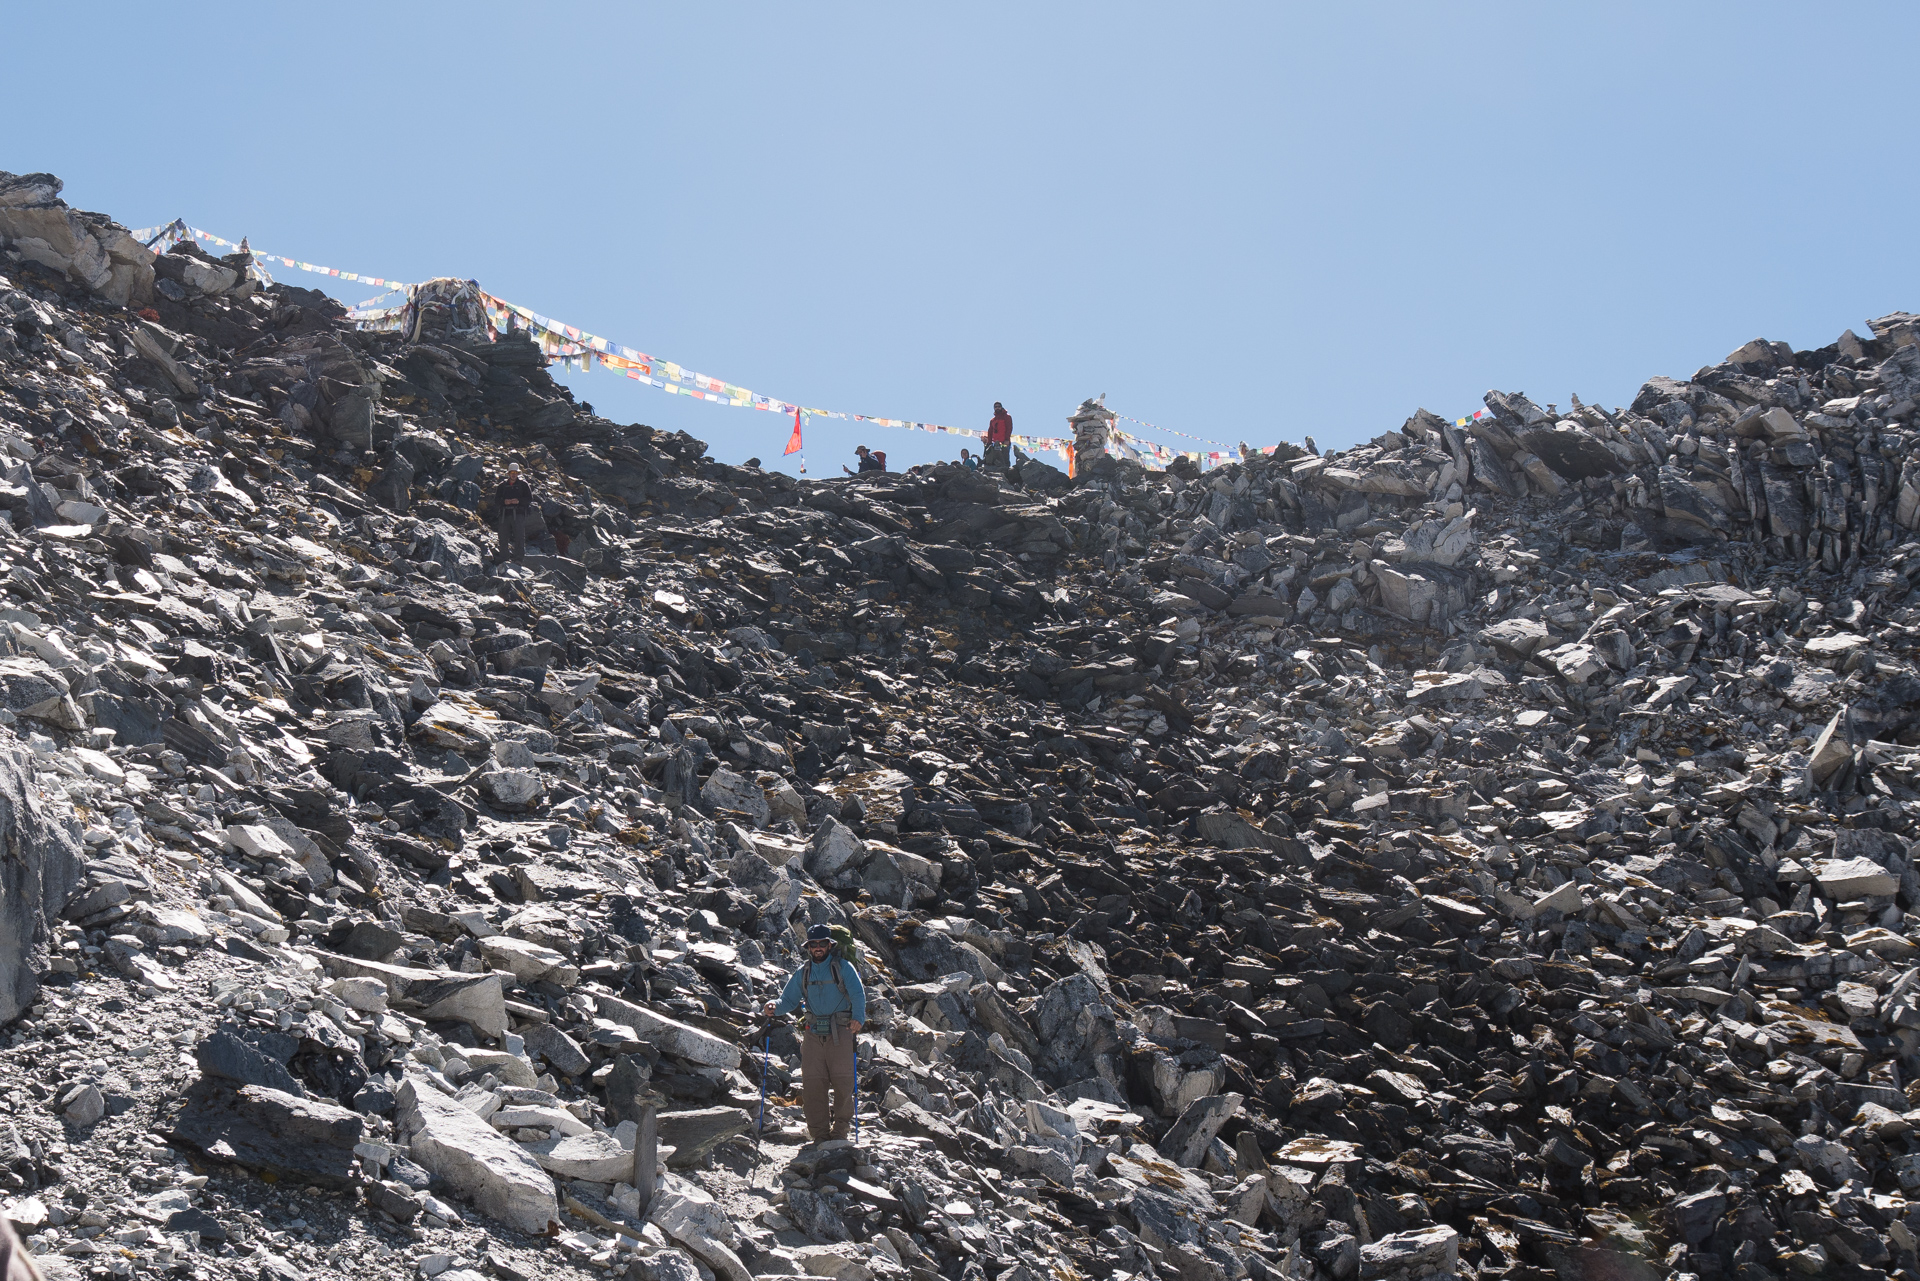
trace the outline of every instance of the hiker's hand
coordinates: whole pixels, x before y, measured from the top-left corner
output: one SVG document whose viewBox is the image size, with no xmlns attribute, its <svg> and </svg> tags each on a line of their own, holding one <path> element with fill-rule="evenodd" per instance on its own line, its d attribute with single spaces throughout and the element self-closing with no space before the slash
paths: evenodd
<svg viewBox="0 0 1920 1281">
<path fill-rule="evenodd" d="M 776 1013 L 777 1002 L 769 1001 L 763 1006 L 763 1016 L 769 1019 L 773 1018 Z"/>
<path fill-rule="evenodd" d="M 848 1025 L 851 1032 L 857 1034 L 862 1030 L 863 1025 L 861 1021 L 857 1020 L 850 1020 Z"/>
</svg>

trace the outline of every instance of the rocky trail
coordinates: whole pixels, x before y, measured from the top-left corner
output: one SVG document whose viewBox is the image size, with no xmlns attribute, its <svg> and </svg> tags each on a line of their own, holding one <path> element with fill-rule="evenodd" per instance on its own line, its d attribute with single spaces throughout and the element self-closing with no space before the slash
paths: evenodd
<svg viewBox="0 0 1920 1281">
<path fill-rule="evenodd" d="M 1920 804 L 1920 319 L 1895 313 L 1810 352 L 1758 339 L 1688 378 L 1653 377 L 1624 409 L 1493 392 L 1465 427 L 1422 411 L 1364 445 L 1325 454 L 1289 444 L 1204 473 L 1100 457 L 1101 407 L 1080 407 L 1076 478 L 1031 458 L 999 476 L 947 466 L 822 483 L 712 460 L 699 440 L 606 421 L 552 380 L 526 336 L 495 333 L 459 281 L 424 287 L 396 332 L 358 332 L 334 301 L 185 244 L 156 259 L 108 218 L 67 208 L 57 178 L 0 175 L 0 1203 L 50 1277 L 566 1277 L 1002 1281 L 1913 1277 L 1920 1220 L 1920 883 L 1913 864 Z M 797 1042 L 756 1018 L 813 923 L 847 924 L 860 939 L 874 1025 L 861 1042 L 859 1142 L 801 1146 Z M 514 458 L 545 503 L 525 562 L 495 563 L 486 500 Z"/>
</svg>

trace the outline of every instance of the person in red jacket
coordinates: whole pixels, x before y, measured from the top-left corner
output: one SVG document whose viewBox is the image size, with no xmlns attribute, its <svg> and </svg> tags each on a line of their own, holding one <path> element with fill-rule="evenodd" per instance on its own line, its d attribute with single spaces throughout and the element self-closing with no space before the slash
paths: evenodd
<svg viewBox="0 0 1920 1281">
<path fill-rule="evenodd" d="M 994 403 L 994 414 L 987 430 L 982 458 L 983 465 L 989 468 L 1005 469 L 1009 464 L 1009 454 L 1012 431 L 1012 419 L 999 401 Z"/>
</svg>

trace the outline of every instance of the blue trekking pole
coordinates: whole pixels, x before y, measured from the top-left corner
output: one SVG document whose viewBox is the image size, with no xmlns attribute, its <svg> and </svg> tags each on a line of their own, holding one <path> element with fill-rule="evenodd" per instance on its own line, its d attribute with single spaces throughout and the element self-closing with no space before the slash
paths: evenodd
<svg viewBox="0 0 1920 1281">
<path fill-rule="evenodd" d="M 858 1054 L 857 1033 L 850 1033 L 853 1037 L 854 1064 L 852 1098 L 853 1098 L 854 1124 L 853 1129 L 855 1146 L 860 1140 L 859 1086 L 858 1077 L 859 1067 Z"/>
</svg>

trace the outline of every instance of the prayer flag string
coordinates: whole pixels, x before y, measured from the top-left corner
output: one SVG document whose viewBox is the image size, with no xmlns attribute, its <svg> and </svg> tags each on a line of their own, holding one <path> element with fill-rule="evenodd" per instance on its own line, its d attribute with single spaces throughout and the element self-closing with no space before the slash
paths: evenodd
<svg viewBox="0 0 1920 1281">
<path fill-rule="evenodd" d="M 549 360 L 569 370 L 604 369 L 666 392 L 709 402 L 794 416 L 795 424 L 786 453 L 799 450 L 801 415 L 976 439 L 985 436 L 983 431 L 939 424 L 808 407 L 751 391 L 591 333 L 482 291 L 480 297 L 495 331 L 525 330 Z M 255 249 L 177 220 L 130 233 L 160 254 L 186 239 L 252 254 L 256 264 L 277 264 L 309 273 L 381 287 L 384 292 L 348 309 L 348 320 L 367 330 L 398 329 L 405 304 L 376 305 L 389 295 L 403 290 L 410 299 L 420 284 L 337 269 Z M 1206 468 L 1237 459 L 1240 453 L 1220 442 L 1162 427 L 1125 415 L 1115 416 L 1148 430 L 1220 448 L 1211 451 L 1179 450 L 1116 428 L 1110 430 L 1108 452 L 1159 469 L 1184 456 Z M 1073 438 L 1014 435 L 1012 442 L 1028 453 L 1056 452 L 1073 465 Z M 1479 412 L 1456 421 L 1460 427 L 1481 416 Z M 1257 452 L 1271 454 L 1275 448 L 1268 445 Z"/>
</svg>

